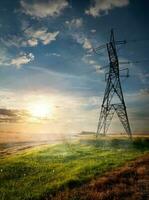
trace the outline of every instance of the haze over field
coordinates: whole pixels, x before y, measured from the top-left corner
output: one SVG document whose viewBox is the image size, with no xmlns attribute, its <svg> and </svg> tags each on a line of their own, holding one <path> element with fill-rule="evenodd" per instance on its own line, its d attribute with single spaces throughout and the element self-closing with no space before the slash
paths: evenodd
<svg viewBox="0 0 149 200">
<path fill-rule="evenodd" d="M 102 200 L 104 195 L 109 199 L 114 196 L 119 197 L 118 199 L 126 200 L 128 196 L 134 197 L 134 199 L 142 199 L 148 195 L 148 164 L 149 160 L 148 156 L 149 148 L 149 138 L 133 138 L 133 141 L 129 140 L 128 137 L 118 138 L 105 138 L 95 139 L 95 137 L 89 139 L 85 138 L 76 142 L 68 142 L 67 140 L 63 143 L 55 145 L 48 144 L 34 148 L 28 149 L 27 150 L 25 145 L 21 150 L 17 146 L 3 151 L 3 156 L 0 157 L 0 179 L 2 180 L 0 184 L 0 199 L 11 200 L 46 199 L 55 200 L 53 199 L 60 200 L 75 199 L 79 196 L 79 199 Z M 116 174 L 111 172 L 109 177 L 101 178 L 105 172 L 110 171 L 125 164 L 128 163 L 128 168 L 124 167 L 120 170 L 118 169 Z M 134 162 L 134 167 L 130 167 L 130 161 L 142 156 L 142 162 L 138 163 L 138 161 Z M 129 185 L 129 191 L 128 188 L 128 183 Z"/>
</svg>

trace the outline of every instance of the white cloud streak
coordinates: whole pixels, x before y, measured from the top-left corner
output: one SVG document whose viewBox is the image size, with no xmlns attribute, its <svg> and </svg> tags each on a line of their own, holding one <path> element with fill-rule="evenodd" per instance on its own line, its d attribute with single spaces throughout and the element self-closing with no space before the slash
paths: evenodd
<svg viewBox="0 0 149 200">
<path fill-rule="evenodd" d="M 94 70 L 91 72 L 102 73 L 105 71 L 100 69 L 102 67 L 96 62 L 98 61 L 96 61 L 93 59 L 92 59 L 90 54 L 88 54 L 84 56 L 83 55 L 82 60 L 84 63 L 92 66 L 92 70 Z"/>
<path fill-rule="evenodd" d="M 54 53 L 56 52 L 52 53 L 47 53 L 46 56 L 51 56 L 60 57 L 62 56 L 58 53 Z"/>
<path fill-rule="evenodd" d="M 73 39 L 76 40 L 77 43 L 81 44 L 83 48 L 87 50 L 91 50 L 92 49 L 92 45 L 90 41 L 87 37 L 84 36 L 84 34 L 75 33 L 73 34 L 72 35 Z"/>
<path fill-rule="evenodd" d="M 21 36 L 14 36 L 16 35 L 7 38 L 7 40 L 2 38 L 1 37 L 1 41 L 5 46 L 9 47 L 14 46 L 18 48 L 23 47 L 31 46 L 32 47 L 37 46 L 39 43 L 40 42 L 44 45 L 50 44 L 51 42 L 56 40 L 57 36 L 59 35 L 59 31 L 49 32 L 47 28 L 43 27 L 39 29 L 40 28 L 36 29 L 35 30 L 32 26 L 24 31 L 24 35 L 20 37 Z"/>
<path fill-rule="evenodd" d="M 92 33 L 96 33 L 96 29 L 92 29 L 91 32 Z"/>
<path fill-rule="evenodd" d="M 34 55 L 31 53 L 28 54 L 24 53 L 23 54 L 17 57 L 12 59 L 10 63 L 11 65 L 15 65 L 18 69 L 19 68 L 23 65 L 28 63 L 34 60 Z"/>
<path fill-rule="evenodd" d="M 52 32 L 48 32 L 48 29 L 47 28 L 43 28 L 37 29 L 36 30 L 32 28 L 29 28 L 25 30 L 26 37 L 30 38 L 27 41 L 29 45 L 30 43 L 30 46 L 34 46 L 38 44 L 39 40 L 40 42 L 41 40 L 42 44 L 46 45 L 52 43 L 50 42 L 55 41 L 57 36 L 58 36 L 59 32 L 59 31 Z"/>
<path fill-rule="evenodd" d="M 83 48 L 86 49 L 91 49 L 92 47 L 91 43 L 88 38 L 84 38 L 83 44 Z"/>
<path fill-rule="evenodd" d="M 21 2 L 22 12 L 26 14 L 26 15 L 30 15 L 31 17 L 39 19 L 40 18 L 51 17 L 55 17 L 61 15 L 63 11 L 67 6 L 68 8 L 68 4 L 67 0 L 50 0 L 44 1 L 38 0 L 31 2 L 23 0 L 21 0 Z"/>
<path fill-rule="evenodd" d="M 108 11 L 113 9 L 117 7 L 118 8 L 126 6 L 129 4 L 129 0 L 92 0 L 92 3 L 89 9 L 85 10 L 85 13 L 88 15 L 92 15 L 90 16 L 96 17 L 100 16 L 104 14 L 108 14 Z"/>
<path fill-rule="evenodd" d="M 68 27 L 70 29 L 76 28 L 75 29 L 79 28 L 83 26 L 83 19 L 81 18 L 75 18 L 69 21 L 65 21 L 65 23 Z"/>
<path fill-rule="evenodd" d="M 30 38 L 32 39 L 28 39 L 26 43 L 30 46 L 33 46 L 31 47 L 36 46 L 38 45 L 38 40 L 35 38 Z"/>
</svg>

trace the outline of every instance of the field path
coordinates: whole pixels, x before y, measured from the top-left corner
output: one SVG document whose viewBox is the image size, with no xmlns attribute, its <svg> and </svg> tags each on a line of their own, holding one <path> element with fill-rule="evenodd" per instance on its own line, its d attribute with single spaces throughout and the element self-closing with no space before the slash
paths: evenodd
<svg viewBox="0 0 149 200">
<path fill-rule="evenodd" d="M 52 198 L 48 198 L 46 199 L 53 200 L 149 200 L 149 154 L 147 154 L 126 165 L 122 167 L 107 173 L 102 177 L 92 180 L 89 184 L 85 184 L 85 185 L 79 188 L 69 189 L 66 191 L 60 193 L 56 196 Z"/>
</svg>

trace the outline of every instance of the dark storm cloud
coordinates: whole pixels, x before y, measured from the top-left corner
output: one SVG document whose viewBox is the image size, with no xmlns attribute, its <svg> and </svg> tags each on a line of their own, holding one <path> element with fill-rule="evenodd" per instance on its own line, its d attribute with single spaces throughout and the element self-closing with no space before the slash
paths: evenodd
<svg viewBox="0 0 149 200">
<path fill-rule="evenodd" d="M 0 122 L 19 122 L 23 120 L 27 115 L 28 117 L 28 115 L 27 111 L 22 110 L 10 109 L 1 108 L 0 111 Z"/>
<path fill-rule="evenodd" d="M 15 110 L 5 109 L 1 108 L 3 109 L 0 109 L 0 115 L 5 116 L 7 116 L 12 117 L 17 116 L 16 113 L 16 111 Z"/>
</svg>

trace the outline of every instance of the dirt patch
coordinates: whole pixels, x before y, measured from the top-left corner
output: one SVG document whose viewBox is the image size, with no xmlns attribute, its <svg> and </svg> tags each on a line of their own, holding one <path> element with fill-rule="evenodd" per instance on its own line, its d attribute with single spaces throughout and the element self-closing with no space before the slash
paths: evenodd
<svg viewBox="0 0 149 200">
<path fill-rule="evenodd" d="M 78 188 L 68 189 L 65 191 L 58 193 L 55 197 L 47 198 L 45 199 L 50 200 L 149 200 L 149 154 L 148 154 L 118 169 L 114 170 L 111 172 L 107 173 L 102 177 L 93 180 L 89 183 L 84 185 L 84 186 Z"/>
</svg>

